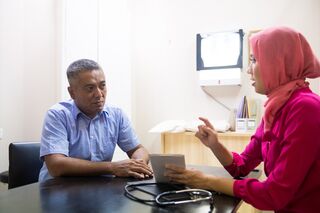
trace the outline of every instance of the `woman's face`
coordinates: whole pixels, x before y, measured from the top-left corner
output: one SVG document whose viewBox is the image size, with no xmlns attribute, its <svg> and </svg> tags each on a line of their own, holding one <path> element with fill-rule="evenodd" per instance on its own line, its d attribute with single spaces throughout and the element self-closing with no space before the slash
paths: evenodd
<svg viewBox="0 0 320 213">
<path fill-rule="evenodd" d="M 252 80 L 253 81 L 252 86 L 255 87 L 255 91 L 260 94 L 266 94 L 266 90 L 264 84 L 262 80 L 262 77 L 260 72 L 258 60 L 257 62 L 253 54 L 251 54 L 250 57 L 250 63 L 247 70 L 247 73 L 250 74 L 250 80 Z"/>
</svg>

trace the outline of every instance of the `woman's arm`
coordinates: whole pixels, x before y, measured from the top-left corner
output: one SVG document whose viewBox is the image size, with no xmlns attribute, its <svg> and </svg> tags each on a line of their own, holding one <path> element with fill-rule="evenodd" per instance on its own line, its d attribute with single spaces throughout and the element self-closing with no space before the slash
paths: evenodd
<svg viewBox="0 0 320 213">
<path fill-rule="evenodd" d="M 166 165 L 166 171 L 168 172 L 164 175 L 168 177 L 170 181 L 179 183 L 184 184 L 188 186 L 193 188 L 197 188 L 209 190 L 223 193 L 228 195 L 233 196 L 233 186 L 234 180 L 230 178 L 217 177 L 212 175 L 207 175 L 203 173 L 200 171 L 193 169 L 186 169 L 170 164 L 171 165 Z"/>
<path fill-rule="evenodd" d="M 222 165 L 225 166 L 229 165 L 233 162 L 232 154 L 224 145 L 220 143 L 218 139 L 218 135 L 213 126 L 208 120 L 208 119 L 200 117 L 199 119 L 204 122 L 205 125 L 199 125 L 198 128 L 198 132 L 194 135 L 198 138 L 199 138 L 202 143 L 209 148 L 210 148 L 213 153 L 217 158 Z"/>
<path fill-rule="evenodd" d="M 197 128 L 200 130 L 196 133 L 196 137 L 198 137 L 204 145 L 211 149 L 213 153 L 219 161 L 227 170 L 233 177 L 245 176 L 253 169 L 262 161 L 261 150 L 261 140 L 263 128 L 263 124 L 260 125 L 255 134 L 251 139 L 250 143 L 246 148 L 244 152 L 240 155 L 236 153 L 231 153 L 223 144 L 219 142 L 217 133 L 214 129 L 213 125 L 206 119 L 200 117 L 199 119 L 203 121 L 205 125 L 201 125 Z"/>
</svg>

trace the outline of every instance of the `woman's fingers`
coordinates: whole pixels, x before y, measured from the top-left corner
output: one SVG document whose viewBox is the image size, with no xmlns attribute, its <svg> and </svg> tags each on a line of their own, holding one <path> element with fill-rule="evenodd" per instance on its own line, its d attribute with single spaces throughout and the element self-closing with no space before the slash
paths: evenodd
<svg viewBox="0 0 320 213">
<path fill-rule="evenodd" d="M 208 136 L 213 133 L 214 129 L 208 128 L 210 127 L 206 127 L 202 129 L 204 135 L 205 134 L 207 136 Z"/>
<path fill-rule="evenodd" d="M 203 138 L 207 137 L 211 134 L 213 133 L 214 129 L 213 129 L 209 127 L 204 125 L 200 125 L 199 127 L 198 125 L 198 132 L 196 133 L 196 137 L 197 135 Z"/>
<path fill-rule="evenodd" d="M 178 173 L 183 173 L 185 170 L 185 168 L 180 167 L 173 164 L 166 164 L 165 166 L 166 170 L 172 171 Z"/>
<path fill-rule="evenodd" d="M 206 126 L 214 130 L 214 128 L 212 124 L 211 124 L 207 118 L 199 117 L 200 120 L 203 121 Z"/>
<path fill-rule="evenodd" d="M 207 133 L 203 130 L 207 127 L 204 125 L 199 125 L 198 128 L 198 132 L 195 134 L 199 134 L 197 135 L 201 137 L 206 137 L 207 135 Z"/>
<path fill-rule="evenodd" d="M 166 170 L 166 171 L 164 175 L 170 179 L 168 180 L 179 183 L 183 183 L 186 181 L 184 181 L 186 174 L 185 176 L 185 171 L 187 171 L 183 168 L 179 167 L 172 164 L 168 164 L 165 166 Z"/>
<path fill-rule="evenodd" d="M 170 181 L 181 183 L 185 183 L 185 177 L 183 175 L 174 173 L 167 173 L 164 175 L 168 177 Z"/>
</svg>

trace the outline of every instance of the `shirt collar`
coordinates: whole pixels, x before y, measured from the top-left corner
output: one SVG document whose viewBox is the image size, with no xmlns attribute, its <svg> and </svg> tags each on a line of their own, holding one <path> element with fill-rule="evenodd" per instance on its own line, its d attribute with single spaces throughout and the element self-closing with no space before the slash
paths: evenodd
<svg viewBox="0 0 320 213">
<path fill-rule="evenodd" d="M 81 114 L 85 117 L 88 118 L 90 118 L 82 112 L 77 106 L 74 101 L 75 100 L 71 100 L 72 102 L 72 115 L 74 118 L 76 120 L 80 113 Z M 103 110 L 97 114 L 97 116 L 95 118 L 98 116 L 99 116 L 105 112 L 108 116 L 109 114 L 108 109 L 105 105 L 103 109 Z"/>
</svg>

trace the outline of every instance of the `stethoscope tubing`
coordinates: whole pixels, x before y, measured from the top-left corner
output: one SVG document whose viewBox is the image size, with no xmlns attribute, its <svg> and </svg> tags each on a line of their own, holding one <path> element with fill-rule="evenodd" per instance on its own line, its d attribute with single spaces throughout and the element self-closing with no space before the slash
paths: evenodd
<svg viewBox="0 0 320 213">
<path fill-rule="evenodd" d="M 213 196 L 211 192 L 206 190 L 200 189 L 186 189 L 173 191 L 169 191 L 161 193 L 157 195 L 154 194 L 146 191 L 142 191 L 144 192 L 154 196 L 157 196 L 153 199 L 143 199 L 139 198 L 131 193 L 132 190 L 136 189 L 137 186 L 141 186 L 154 185 L 157 183 L 139 183 L 137 184 L 127 184 L 125 187 L 125 193 L 132 199 L 141 202 L 149 203 L 150 202 L 154 202 L 159 205 L 175 205 L 187 203 L 191 203 L 198 202 L 206 200 L 211 200 Z M 182 193 L 190 193 L 191 196 L 197 196 L 201 195 L 201 193 L 205 195 L 204 197 L 192 198 L 187 200 L 177 201 L 162 201 L 159 199 L 163 199 L 164 196 L 172 194 L 179 194 Z"/>
</svg>

